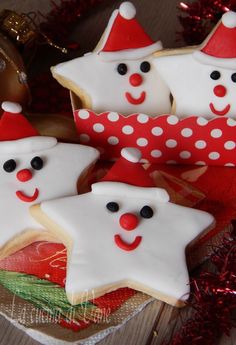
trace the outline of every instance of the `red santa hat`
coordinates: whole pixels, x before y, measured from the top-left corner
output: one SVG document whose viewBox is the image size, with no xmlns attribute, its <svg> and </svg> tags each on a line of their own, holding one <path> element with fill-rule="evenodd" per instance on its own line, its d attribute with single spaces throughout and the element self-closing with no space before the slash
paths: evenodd
<svg viewBox="0 0 236 345">
<path fill-rule="evenodd" d="M 141 156 L 141 152 L 136 148 L 126 147 L 121 150 L 121 157 L 116 161 L 112 167 L 101 181 L 105 181 L 120 182 L 132 185 L 143 187 L 154 187 L 155 185 L 153 180 L 144 168 L 140 162 Z"/>
<path fill-rule="evenodd" d="M 99 44 L 98 53 L 103 60 L 112 61 L 124 59 L 137 59 L 148 56 L 158 50 L 162 50 L 162 43 L 159 41 L 155 42 L 146 34 L 144 30 L 135 18 L 136 10 L 132 3 L 127 1 L 122 3 L 119 8 L 120 9 L 114 11 L 110 19 L 107 27 Z"/>
<path fill-rule="evenodd" d="M 219 23 L 203 44 L 199 50 L 194 52 L 193 55 L 198 61 L 204 64 L 231 69 L 235 69 L 236 67 L 236 12 L 230 11 L 225 13 Z"/>
<path fill-rule="evenodd" d="M 58 142 L 55 138 L 39 136 L 38 132 L 21 113 L 22 111 L 20 104 L 6 101 L 2 103 L 2 108 L 4 111 L 0 121 L 0 153 L 2 154 L 9 153 L 13 154 L 26 153 L 43 150 L 49 148 L 53 147 Z"/>
</svg>

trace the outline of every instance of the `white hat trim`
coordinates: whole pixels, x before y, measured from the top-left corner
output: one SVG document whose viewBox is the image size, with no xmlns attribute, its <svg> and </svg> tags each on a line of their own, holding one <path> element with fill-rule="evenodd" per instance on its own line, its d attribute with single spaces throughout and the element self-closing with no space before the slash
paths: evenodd
<svg viewBox="0 0 236 345">
<path fill-rule="evenodd" d="M 163 47 L 161 41 L 157 41 L 151 45 L 139 48 L 126 49 L 118 51 L 109 52 L 105 52 L 101 51 L 98 54 L 104 62 L 105 61 L 109 61 L 128 60 L 132 59 L 134 60 L 142 58 L 147 56 L 155 52 L 163 49 Z"/>
<path fill-rule="evenodd" d="M 57 139 L 53 137 L 39 136 L 32 136 L 34 137 L 29 137 L 15 140 L 5 141 L 0 142 L 0 154 L 21 154 L 32 153 L 38 151 L 49 149 L 53 147 L 57 144 Z"/>
<path fill-rule="evenodd" d="M 213 66 L 220 67 L 228 69 L 236 69 L 236 58 L 220 58 L 209 55 L 204 53 L 200 51 L 194 51 L 192 54 L 195 59 L 200 62 L 207 65 L 211 65 Z"/>
<path fill-rule="evenodd" d="M 103 182 L 99 182 L 92 184 L 91 189 L 92 189 L 92 193 L 98 195 L 105 195 L 107 196 L 112 195 L 121 196 L 125 198 L 127 196 L 142 198 L 148 198 L 156 200 L 157 202 L 161 202 L 165 203 L 169 201 L 169 195 L 166 190 L 161 188 L 155 187 L 145 187 L 135 186 L 120 182 L 116 182 L 104 181 Z"/>
</svg>

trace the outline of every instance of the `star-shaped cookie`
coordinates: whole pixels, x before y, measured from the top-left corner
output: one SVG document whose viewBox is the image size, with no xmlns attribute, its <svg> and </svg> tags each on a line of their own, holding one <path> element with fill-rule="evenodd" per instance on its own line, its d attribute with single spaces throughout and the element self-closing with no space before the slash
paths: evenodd
<svg viewBox="0 0 236 345">
<path fill-rule="evenodd" d="M 119 182 L 105 182 L 93 183 L 91 192 L 79 196 L 63 198 L 45 202 L 31 207 L 31 214 L 41 223 L 55 234 L 63 238 L 68 251 L 66 290 L 68 299 L 73 305 L 81 302 L 85 296 L 89 299 L 121 287 L 131 287 L 137 290 L 144 292 L 173 305 L 181 306 L 188 297 L 189 291 L 189 281 L 185 258 L 185 246 L 215 222 L 213 217 L 205 212 L 180 206 L 169 202 L 168 193 L 163 189 L 155 187 L 139 187 Z"/>
</svg>

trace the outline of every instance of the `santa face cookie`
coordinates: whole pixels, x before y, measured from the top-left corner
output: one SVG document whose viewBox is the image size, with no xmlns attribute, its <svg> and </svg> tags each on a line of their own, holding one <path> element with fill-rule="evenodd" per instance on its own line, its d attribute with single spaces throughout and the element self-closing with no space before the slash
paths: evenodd
<svg viewBox="0 0 236 345">
<path fill-rule="evenodd" d="M 213 218 L 210 214 L 200 211 L 176 205 L 168 202 L 168 194 L 160 188 L 142 188 L 117 182 L 100 182 L 92 186 L 92 192 L 78 196 L 43 202 L 40 207 L 36 206 L 31 209 L 32 214 L 45 226 L 57 234 L 64 236 L 69 256 L 67 269 L 66 290 L 68 299 L 73 305 L 81 302 L 85 295 L 89 298 L 96 297 L 121 287 L 131 287 L 144 292 L 173 305 L 181 306 L 188 297 L 189 290 L 188 279 L 188 274 L 185 261 L 185 248 L 187 244 L 213 223 Z"/>
<path fill-rule="evenodd" d="M 56 139 L 52 137 L 40 137 L 36 132 L 22 115 L 13 113 L 12 105 L 4 101 L 5 112 L 0 122 L 0 187 L 1 191 L 0 206 L 1 211 L 0 224 L 0 249 L 10 241 L 17 242 L 13 246 L 16 250 L 36 237 L 37 231 L 43 228 L 30 216 L 29 207 L 34 204 L 44 200 L 77 194 L 77 181 L 80 176 L 98 157 L 98 153 L 95 149 L 81 145 L 58 143 Z M 15 237 L 23 234 L 22 239 L 16 241 Z M 4 253 L 1 250 L 0 255 Z"/>
<path fill-rule="evenodd" d="M 135 19 L 135 8 L 129 1 L 121 4 L 120 8 L 113 13 L 104 34 L 95 51 L 84 56 L 58 65 L 52 68 L 52 74 L 61 84 L 71 90 L 81 98 L 83 108 L 89 108 L 99 113 L 107 110 L 119 112 L 126 115 L 138 112 L 155 116 L 156 115 L 170 112 L 170 91 L 156 70 L 153 65 L 153 53 L 158 50 L 163 49 L 160 41 L 156 42 L 152 41 Z"/>
<path fill-rule="evenodd" d="M 175 101 L 175 106 L 174 113 L 183 117 L 191 115 L 203 116 L 207 118 L 220 117 L 224 116 L 229 117 L 236 118 L 236 104 L 235 100 L 236 90 L 236 51 L 235 47 L 236 29 L 236 13 L 232 12 L 226 12 L 223 16 L 221 21 L 213 32 L 203 44 L 201 48 L 185 54 L 182 51 L 173 55 L 157 56 L 154 63 L 160 74 L 169 86 Z"/>
<path fill-rule="evenodd" d="M 205 212 L 176 205 L 169 202 L 169 194 L 163 189 L 150 186 L 151 178 L 139 163 L 140 156 L 137 149 L 128 148 L 122 150 L 122 156 L 115 164 L 102 181 L 92 185 L 92 191 L 79 196 L 64 198 L 44 202 L 31 208 L 32 215 L 53 233 L 61 238 L 67 247 L 68 259 L 66 285 L 66 291 L 69 301 L 73 304 L 79 303 L 85 298 L 90 299 L 121 287 L 130 287 L 146 293 L 173 305 L 181 306 L 188 297 L 189 288 L 188 281 L 188 274 L 185 261 L 185 246 L 213 223 L 213 217 Z M 112 182 L 113 178 L 120 182 Z M 127 183 L 122 183 L 122 179 Z"/>
</svg>

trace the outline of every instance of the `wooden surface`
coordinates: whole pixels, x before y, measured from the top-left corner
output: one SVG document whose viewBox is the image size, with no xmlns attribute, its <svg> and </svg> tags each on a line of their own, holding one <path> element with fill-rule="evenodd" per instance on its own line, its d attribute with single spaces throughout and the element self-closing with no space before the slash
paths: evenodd
<svg viewBox="0 0 236 345">
<path fill-rule="evenodd" d="M 166 341 L 169 335 L 175 332 L 181 322 L 179 317 L 177 318 L 178 322 L 171 322 L 171 315 L 173 314 L 173 308 L 158 301 L 155 301 L 148 304 L 143 311 L 139 313 L 118 330 L 109 335 L 101 341 L 96 344 L 101 345 L 161 345 L 165 339 Z M 19 330 L 2 317 L 0 317 L 0 345 L 39 345 L 40 343 L 34 340 L 24 333 L 23 331 Z M 236 341 L 236 329 L 233 329 L 231 333 L 231 337 L 223 336 L 217 343 L 211 345 L 235 345 Z M 170 320 L 170 325 L 166 327 L 168 317 Z M 174 313 L 178 313 L 181 312 L 175 309 Z M 187 312 L 182 310 L 182 314 Z"/>
</svg>

